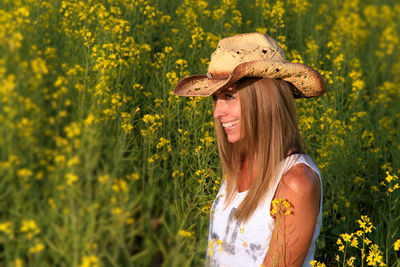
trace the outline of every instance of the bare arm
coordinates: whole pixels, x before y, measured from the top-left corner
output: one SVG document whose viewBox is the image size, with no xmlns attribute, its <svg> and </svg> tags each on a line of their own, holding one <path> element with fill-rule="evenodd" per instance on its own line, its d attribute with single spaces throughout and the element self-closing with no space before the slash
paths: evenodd
<svg viewBox="0 0 400 267">
<path fill-rule="evenodd" d="M 312 240 L 319 211 L 321 191 L 320 183 L 319 179 L 314 171 L 304 164 L 298 164 L 284 174 L 276 192 L 275 199 L 286 199 L 291 205 L 292 215 L 275 216 L 275 225 L 270 243 L 270 246 L 264 261 L 264 266 L 302 266 L 306 256 Z"/>
</svg>

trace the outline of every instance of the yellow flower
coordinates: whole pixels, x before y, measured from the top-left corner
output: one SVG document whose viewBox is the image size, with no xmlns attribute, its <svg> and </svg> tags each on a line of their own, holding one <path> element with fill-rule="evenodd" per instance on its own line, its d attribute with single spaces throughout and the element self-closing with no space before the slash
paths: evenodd
<svg viewBox="0 0 400 267">
<path fill-rule="evenodd" d="M 386 266 L 386 265 L 383 261 L 383 257 L 382 253 L 379 249 L 378 245 L 374 244 L 370 247 L 369 253 L 366 260 L 368 265 L 374 266 L 378 266 L 376 265 L 379 264 L 379 266 Z"/>
<path fill-rule="evenodd" d="M 53 198 L 49 198 L 48 201 L 48 203 L 53 210 L 57 209 L 56 208 L 56 205 L 54 199 Z"/>
<path fill-rule="evenodd" d="M 98 181 L 103 184 L 107 183 L 110 178 L 110 176 L 106 174 L 105 175 L 101 175 L 98 177 Z"/>
<path fill-rule="evenodd" d="M 342 237 L 342 238 L 346 243 L 351 241 L 351 239 L 353 235 L 354 234 L 350 234 L 350 235 L 346 233 L 342 234 L 339 235 Z"/>
<path fill-rule="evenodd" d="M 40 233 L 41 232 L 40 228 L 39 228 L 34 220 L 24 220 L 23 219 L 22 224 L 20 228 L 20 231 L 27 234 L 29 240 L 33 238 L 32 237 Z"/>
<path fill-rule="evenodd" d="M 270 212 L 271 216 L 276 216 L 276 215 L 280 216 L 285 215 L 289 215 L 293 214 L 292 208 L 293 208 L 291 204 L 285 199 L 274 199 L 272 202 L 272 209 Z"/>
<path fill-rule="evenodd" d="M 188 237 L 193 238 L 194 236 L 194 232 L 183 230 L 179 230 L 178 232 L 178 236 Z"/>
<path fill-rule="evenodd" d="M 173 48 L 169 46 L 165 46 L 167 47 L 164 47 L 164 53 L 168 54 L 169 53 L 173 50 Z"/>
<path fill-rule="evenodd" d="M 392 188 L 388 188 L 388 190 L 387 191 L 391 193 L 395 190 L 399 188 L 399 186 L 397 182 Z"/>
<path fill-rule="evenodd" d="M 339 237 L 336 243 L 338 245 L 339 245 L 338 251 L 339 250 L 340 251 L 344 251 L 345 246 L 344 245 L 341 239 Z"/>
<path fill-rule="evenodd" d="M 179 176 L 181 177 L 185 174 L 177 170 L 174 170 L 172 174 L 172 177 L 176 177 Z"/>
<path fill-rule="evenodd" d="M 32 176 L 32 171 L 26 168 L 23 168 L 17 171 L 17 176 L 21 178 L 30 178 L 28 177 Z"/>
<path fill-rule="evenodd" d="M 176 72 L 175 71 L 171 71 L 171 72 L 166 73 L 166 77 L 168 80 L 168 82 L 172 85 L 170 86 L 174 86 L 178 83 L 179 79 L 177 76 Z"/>
<path fill-rule="evenodd" d="M 372 243 L 372 241 L 366 237 L 365 236 L 364 240 L 363 240 L 366 245 L 368 245 Z"/>
<path fill-rule="evenodd" d="M 394 244 L 394 249 L 395 251 L 399 251 L 400 247 L 400 239 L 397 239 L 395 243 Z"/>
<path fill-rule="evenodd" d="M 127 175 L 126 176 L 127 179 L 139 180 L 140 176 L 138 173 L 132 173 Z"/>
<path fill-rule="evenodd" d="M 71 185 L 75 183 L 79 179 L 77 175 L 71 173 L 67 173 L 65 176 L 65 177 L 67 181 L 67 183 L 66 181 L 67 185 Z"/>
<path fill-rule="evenodd" d="M 11 267 L 23 267 L 23 261 L 21 259 L 17 258 L 14 262 L 11 263 Z"/>
<path fill-rule="evenodd" d="M 113 208 L 112 210 L 112 214 L 117 215 L 118 215 L 122 214 L 123 210 L 122 209 L 117 207 L 118 208 Z"/>
<path fill-rule="evenodd" d="M 29 253 L 34 254 L 41 252 L 45 247 L 46 246 L 42 243 L 39 243 L 29 248 Z"/>
<path fill-rule="evenodd" d="M 209 205 L 205 205 L 207 206 L 202 207 L 201 211 L 205 213 L 209 213 L 210 211 L 211 206 Z"/>
<path fill-rule="evenodd" d="M 144 88 L 141 84 L 137 83 L 136 83 L 132 86 L 134 90 L 143 90 Z"/>
<path fill-rule="evenodd" d="M 354 262 L 356 258 L 354 257 L 350 257 L 346 262 L 348 266 L 353 267 L 354 266 Z"/>
<path fill-rule="evenodd" d="M 327 266 L 323 263 L 319 262 L 315 260 L 311 261 L 310 264 L 314 267 L 325 267 Z"/>
<path fill-rule="evenodd" d="M 82 257 L 82 262 L 79 267 L 98 267 L 99 265 L 99 260 L 96 256 L 92 255 L 88 256 L 86 256 Z"/>
<path fill-rule="evenodd" d="M 66 159 L 65 155 L 59 155 L 55 156 L 54 160 L 56 164 L 60 166 L 64 166 Z"/>
<path fill-rule="evenodd" d="M 11 222 L 3 222 L 5 223 L 0 223 L 0 232 L 2 232 L 8 235 L 11 235 L 12 231 L 11 233 Z"/>
<path fill-rule="evenodd" d="M 170 140 L 166 139 L 163 137 L 162 136 L 159 140 L 158 144 L 156 146 L 157 150 L 158 149 L 162 147 L 167 144 L 170 144 Z"/>
<path fill-rule="evenodd" d="M 127 123 L 123 124 L 122 123 L 121 127 L 125 133 L 130 133 L 132 131 L 133 127 L 131 124 Z"/>
<path fill-rule="evenodd" d="M 363 215 L 362 214 L 361 219 L 357 220 L 358 223 L 361 229 L 366 233 L 372 232 L 371 229 L 374 228 L 375 228 L 370 221 L 369 217 L 367 215 Z"/>
<path fill-rule="evenodd" d="M 372 187 L 371 185 L 371 189 L 376 192 L 379 192 L 379 190 L 377 186 L 373 185 Z"/>
<path fill-rule="evenodd" d="M 398 178 L 396 174 L 391 175 L 389 172 L 389 171 L 386 172 L 386 176 L 385 180 L 390 183 L 392 180 L 397 180 Z"/>
<path fill-rule="evenodd" d="M 360 177 L 356 176 L 358 177 L 355 177 L 353 182 L 358 185 L 362 185 L 365 181 L 365 178 Z"/>
<path fill-rule="evenodd" d="M 390 174 L 387 170 L 386 175 L 386 176 L 385 180 L 390 183 L 393 179 L 393 176 L 391 175 Z"/>
<path fill-rule="evenodd" d="M 208 147 L 213 144 L 213 143 L 215 140 L 214 138 L 210 136 L 208 131 L 206 131 L 205 134 L 204 138 L 200 138 L 200 142 L 206 145 L 206 147 Z"/>
<path fill-rule="evenodd" d="M 68 160 L 67 165 L 69 167 L 74 166 L 78 164 L 79 164 L 80 160 L 79 161 L 79 156 L 75 155 L 77 156 L 75 156 Z"/>
<path fill-rule="evenodd" d="M 178 59 L 176 62 L 176 64 L 177 68 L 182 67 L 186 67 L 188 66 L 188 62 L 186 60 L 182 59 Z"/>
<path fill-rule="evenodd" d="M 357 237 L 358 236 L 359 236 L 363 235 L 363 231 L 359 230 L 356 232 Z"/>
<path fill-rule="evenodd" d="M 68 138 L 73 138 L 79 136 L 81 134 L 81 130 L 79 124 L 75 122 L 72 122 L 70 125 L 66 126 L 64 130 Z"/>
<path fill-rule="evenodd" d="M 114 182 L 113 186 L 112 187 L 113 191 L 118 192 L 125 192 L 129 189 L 128 188 L 126 181 L 122 179 L 116 179 Z"/>
<path fill-rule="evenodd" d="M 202 146 L 198 146 L 198 147 L 194 149 L 195 153 L 199 153 L 199 152 L 202 148 Z"/>
<path fill-rule="evenodd" d="M 357 249 L 358 245 L 358 241 L 357 237 L 353 237 L 353 239 L 352 239 L 350 244 L 352 247 L 356 247 Z"/>
</svg>

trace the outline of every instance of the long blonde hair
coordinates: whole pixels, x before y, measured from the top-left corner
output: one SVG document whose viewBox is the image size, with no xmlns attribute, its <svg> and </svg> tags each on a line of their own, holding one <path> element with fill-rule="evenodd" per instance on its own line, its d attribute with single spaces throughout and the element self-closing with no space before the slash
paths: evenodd
<svg viewBox="0 0 400 267">
<path fill-rule="evenodd" d="M 216 127 L 218 147 L 227 189 L 226 206 L 238 191 L 238 182 L 241 168 L 246 159 L 249 164 L 251 185 L 245 198 L 235 212 L 236 219 L 245 222 L 253 213 L 262 199 L 276 182 L 280 162 L 295 148 L 298 153 L 303 153 L 301 139 L 297 125 L 295 104 L 290 84 L 281 80 L 264 78 L 247 78 L 240 81 L 234 86 L 238 93 L 241 106 L 241 139 L 235 143 L 229 143 L 225 132 L 219 120 L 215 123 Z M 253 166 L 257 166 L 256 177 L 252 177 Z"/>
</svg>

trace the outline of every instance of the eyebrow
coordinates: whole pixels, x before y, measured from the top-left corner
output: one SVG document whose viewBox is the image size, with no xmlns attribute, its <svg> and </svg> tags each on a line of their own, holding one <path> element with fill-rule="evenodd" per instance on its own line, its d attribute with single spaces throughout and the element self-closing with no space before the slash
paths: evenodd
<svg viewBox="0 0 400 267">
<path fill-rule="evenodd" d="M 228 87 L 230 88 L 223 89 L 216 92 L 213 94 L 222 93 L 237 93 L 237 92 L 236 88 L 232 87 Z"/>
</svg>

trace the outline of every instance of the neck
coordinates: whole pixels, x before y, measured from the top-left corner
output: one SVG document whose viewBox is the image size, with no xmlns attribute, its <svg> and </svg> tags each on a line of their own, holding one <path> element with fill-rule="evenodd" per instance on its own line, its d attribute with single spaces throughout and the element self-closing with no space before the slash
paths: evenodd
<svg viewBox="0 0 400 267">
<path fill-rule="evenodd" d="M 287 157 L 293 154 L 296 154 L 300 153 L 300 149 L 296 146 L 295 146 L 291 148 L 290 148 L 288 152 L 287 153 L 286 157 Z"/>
<path fill-rule="evenodd" d="M 239 174 L 238 187 L 239 192 L 242 192 L 248 190 L 249 188 L 253 183 L 255 178 L 256 178 L 257 169 L 256 156 L 255 158 L 255 162 L 253 163 L 253 167 L 251 171 L 250 170 L 250 161 L 247 159 L 244 160 L 241 165 Z"/>
<path fill-rule="evenodd" d="M 257 172 L 257 155 L 255 155 L 252 169 L 250 172 L 250 162 L 249 158 L 246 158 L 242 161 L 239 173 L 238 181 L 237 186 L 238 184 L 238 191 L 241 192 L 248 190 L 251 186 L 256 178 Z M 286 157 L 287 157 L 293 154 L 300 153 L 300 151 L 297 146 L 290 148 L 288 152 L 286 153 Z"/>
</svg>

